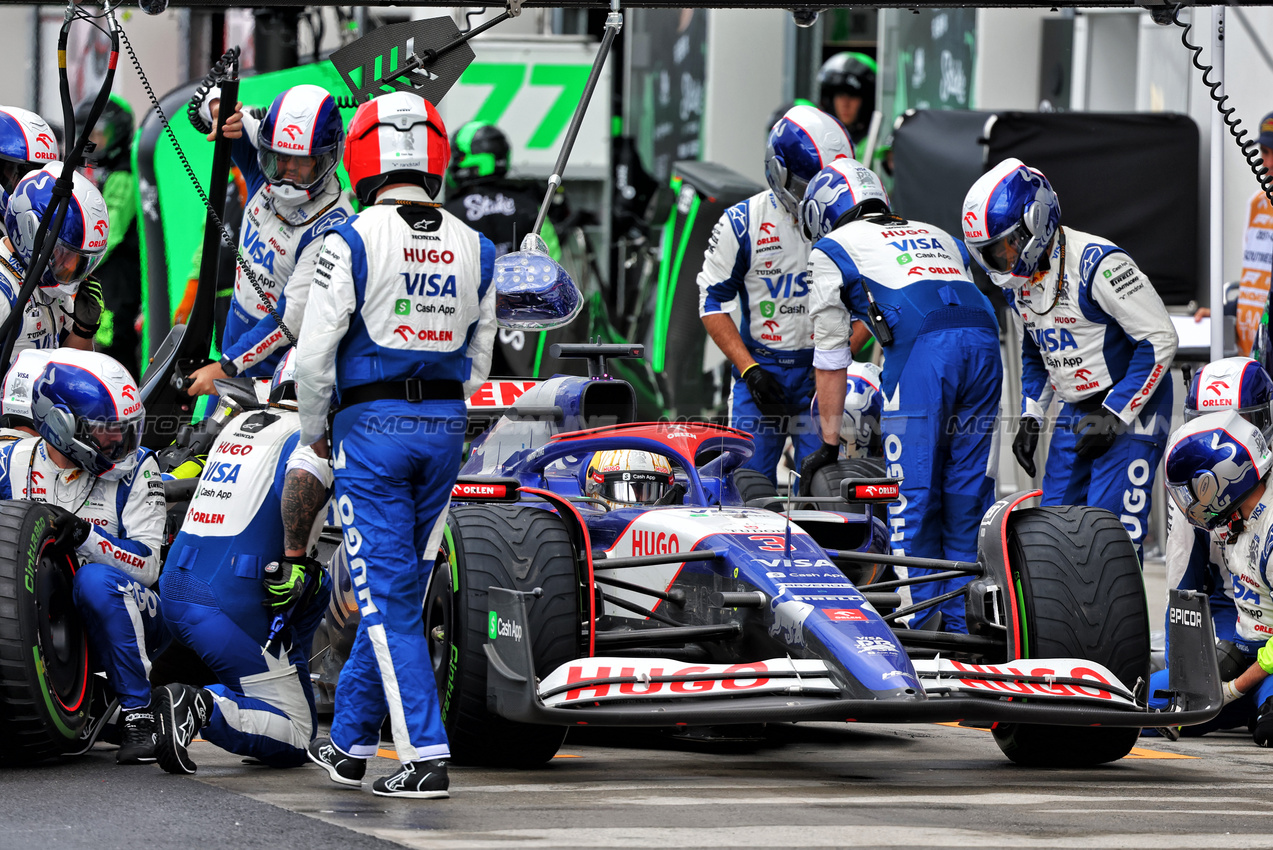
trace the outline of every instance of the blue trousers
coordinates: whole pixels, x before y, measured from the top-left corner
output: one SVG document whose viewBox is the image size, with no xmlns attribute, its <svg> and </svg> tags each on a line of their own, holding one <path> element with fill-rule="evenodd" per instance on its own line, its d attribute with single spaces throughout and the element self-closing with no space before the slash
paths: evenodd
<svg viewBox="0 0 1273 850">
<path fill-rule="evenodd" d="M 462 401 L 380 401 L 358 405 L 339 411 L 334 422 L 335 489 L 348 558 L 361 618 L 351 653 L 337 685 L 331 740 L 340 751 L 362 759 L 376 754 L 384 717 L 388 715 L 401 762 L 449 757 L 449 747 L 441 716 L 422 614 L 423 600 L 444 526 L 452 488 L 460 466 L 466 415 Z"/>
<path fill-rule="evenodd" d="M 943 329 L 920 336 L 907 360 L 891 399 L 886 399 L 882 427 L 888 476 L 901 479 L 901 499 L 889 506 L 892 552 L 900 555 L 976 562 L 978 525 L 994 500 L 994 460 L 1002 377 L 1002 366 L 997 335 L 988 329 Z M 940 611 L 944 630 L 967 632 L 965 598 L 957 595 L 938 606 L 917 612 L 908 620 L 911 627 L 924 627 L 935 613 Z M 901 587 L 903 607 L 955 591 L 971 579 L 960 578 Z M 896 566 L 899 579 L 930 574 L 934 571 Z"/>
<path fill-rule="evenodd" d="M 87 630 L 90 653 L 97 669 L 104 670 L 109 683 L 125 709 L 140 708 L 149 704 L 151 659 L 159 654 L 171 640 L 161 613 L 159 595 L 117 568 L 99 563 L 85 563 L 75 574 L 73 585 L 73 600 Z"/>
<path fill-rule="evenodd" d="M 267 655 L 262 651 L 267 634 L 250 635 L 223 611 L 214 607 L 165 598 L 164 616 L 174 636 L 193 649 L 217 676 L 220 684 L 209 686 L 215 700 L 210 724 L 201 732 L 205 739 L 229 752 L 252 757 L 273 767 L 293 767 L 307 762 L 306 748 L 314 737 L 317 721 L 308 661 L 315 632 L 327 607 L 330 591 L 326 583 L 304 610 L 296 611 L 284 632 L 283 647 L 289 647 L 286 657 Z"/>
<path fill-rule="evenodd" d="M 754 453 L 743 467 L 760 471 L 777 484 L 776 470 L 788 437 L 792 439 L 795 452 L 795 467 L 797 471 L 805 455 L 817 449 L 821 443 L 820 427 L 810 414 L 809 409 L 815 386 L 815 373 L 811 366 L 783 366 L 761 362 L 759 366 L 775 376 L 786 390 L 789 403 L 802 405 L 801 413 L 783 418 L 764 418 L 752 397 L 745 381 L 733 370 L 734 381 L 730 401 L 730 425 L 753 435 Z"/>
<path fill-rule="evenodd" d="M 1043 505 L 1087 505 L 1108 510 L 1123 522 L 1140 558 L 1149 514 L 1156 470 L 1165 450 L 1168 426 L 1164 416 L 1160 422 L 1158 410 L 1170 411 L 1172 392 L 1170 384 L 1163 384 L 1153 398 L 1140 426 L 1117 436 L 1111 448 L 1099 458 L 1088 461 L 1077 456 L 1075 449 L 1078 438 L 1073 432 L 1073 425 L 1082 419 L 1083 413 L 1071 404 L 1064 404 L 1052 434 L 1043 481 Z"/>
</svg>

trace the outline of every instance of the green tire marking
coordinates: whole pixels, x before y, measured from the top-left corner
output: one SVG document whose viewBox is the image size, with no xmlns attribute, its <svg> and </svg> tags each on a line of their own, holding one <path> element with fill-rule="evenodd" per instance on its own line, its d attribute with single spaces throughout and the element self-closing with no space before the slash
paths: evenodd
<svg viewBox="0 0 1273 850">
<path fill-rule="evenodd" d="M 41 690 L 42 695 L 50 717 L 63 736 L 69 739 L 77 738 L 77 733 L 63 723 L 53 702 L 50 693 L 45 674 L 45 666 L 38 647 L 33 646 L 32 649 L 36 667 L 37 677 Z"/>
<path fill-rule="evenodd" d="M 1029 644 L 1023 591 L 1019 573 L 1015 577 L 1015 581 L 1017 593 L 1017 599 L 1022 635 L 1022 646 L 1018 648 L 1022 651 L 1022 658 L 1028 657 L 1028 648 Z"/>
</svg>

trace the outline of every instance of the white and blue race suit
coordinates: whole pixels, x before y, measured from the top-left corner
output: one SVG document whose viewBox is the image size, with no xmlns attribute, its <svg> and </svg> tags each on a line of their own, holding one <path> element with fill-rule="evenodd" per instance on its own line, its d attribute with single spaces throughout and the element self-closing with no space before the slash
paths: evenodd
<svg viewBox="0 0 1273 850">
<path fill-rule="evenodd" d="M 775 376 L 786 390 L 788 402 L 804 409 L 784 420 L 763 418 L 736 366 L 732 371 L 733 385 L 730 400 L 730 424 L 753 434 L 755 452 L 745 465 L 775 479 L 777 465 L 788 436 L 793 437 L 796 469 L 805 455 L 821 445 L 817 427 L 808 412 L 808 402 L 814 390 L 812 322 L 809 311 L 808 261 L 810 246 L 793 218 L 778 203 L 771 191 L 766 190 L 728 208 L 714 227 L 698 278 L 700 316 L 732 312 L 741 306 L 740 336 L 756 363 Z"/>
<path fill-rule="evenodd" d="M 159 575 L 166 510 L 161 476 L 155 460 L 148 450 L 139 449 L 138 463 L 131 475 L 115 482 L 101 479 L 78 468 L 63 469 L 53 462 L 43 439 L 31 437 L 0 445 L 0 500 L 33 500 L 63 507 L 93 526 L 88 538 L 75 550 L 81 564 L 73 577 L 73 599 L 87 630 L 91 656 L 126 710 L 149 705 L 151 660 L 170 642 L 161 614 L 158 595 L 150 589 Z"/>
<path fill-rule="evenodd" d="M 232 158 L 247 182 L 248 197 L 240 232 L 239 251 L 274 308 L 295 337 L 302 324 L 322 234 L 354 214 L 352 205 L 334 174 L 314 197 L 299 203 L 276 197 L 258 164 L 255 143 L 259 121 L 247 112 L 243 116 L 244 135 L 232 144 Z M 291 344 L 242 268 L 236 265 L 234 290 L 221 345 L 222 356 L 232 362 L 238 373 L 254 377 L 271 377 L 286 348 Z"/>
<path fill-rule="evenodd" d="M 296 411 L 275 407 L 243 413 L 227 423 L 208 457 L 180 531 L 170 549 L 159 586 L 165 620 L 173 635 L 196 652 L 220 680 L 209 688 L 214 702 L 209 724 L 200 734 L 223 749 L 281 768 L 306 762 L 306 748 L 315 735 L 316 719 L 309 669 L 309 653 L 330 592 L 326 583 L 304 608 L 291 611 L 277 655 L 264 653 L 274 614 L 262 604 L 267 599 L 262 583 L 263 567 L 285 554 L 281 502 L 286 474 L 302 469 L 330 488 L 330 463 L 318 458 L 308 446 L 299 445 L 300 419 Z M 312 529 L 309 546 L 313 546 L 322 527 L 323 510 Z"/>
<path fill-rule="evenodd" d="M 382 192 L 379 202 L 326 235 L 295 361 L 303 440 L 307 445 L 322 439 L 334 387 L 341 405 L 331 428 L 337 505 L 361 618 L 351 654 L 339 679 L 331 740 L 340 751 L 361 759 L 375 755 L 385 714 L 389 715 L 399 758 L 405 762 L 448 757 L 449 748 L 440 712 L 422 616 L 423 596 L 446 521 L 451 491 L 460 467 L 466 420 L 465 399 L 483 383 L 489 371 L 496 327 L 493 284 L 494 244 L 449 213 L 433 206 L 422 188 L 402 187 Z"/>
<path fill-rule="evenodd" d="M 998 414 L 1002 379 L 997 321 L 991 304 L 972 281 L 963 244 L 935 226 L 886 216 L 853 220 L 814 244 L 810 261 L 816 348 L 813 365 L 820 370 L 845 369 L 849 363 L 850 317 L 869 321 L 868 286 L 892 333 L 894 342 L 884 347 L 882 428 L 888 476 L 901 479 L 901 499 L 889 507 L 893 554 L 975 562 L 979 522 L 993 502 Z M 903 607 L 951 592 L 967 582 L 967 578 L 923 583 L 902 589 Z M 944 629 L 966 631 L 963 598 L 956 596 L 939 606 Z M 925 570 L 897 567 L 902 578 L 926 574 Z M 914 617 L 919 624 L 935 612 L 929 608 Z"/>
<path fill-rule="evenodd" d="M 74 297 L 47 291 L 37 286 L 30 297 L 10 358 L 16 358 L 19 353 L 28 349 L 51 349 L 60 346 L 69 332 L 70 316 L 73 311 Z M 21 261 L 6 244 L 0 243 L 0 324 L 6 320 L 14 308 L 24 277 Z"/>
<path fill-rule="evenodd" d="M 1063 403 L 1052 437 L 1042 486 L 1044 505 L 1084 504 L 1109 510 L 1123 522 L 1139 553 L 1144 538 L 1156 471 L 1164 451 L 1170 424 L 1172 389 L 1167 373 L 1177 347 L 1177 335 L 1160 297 L 1127 253 L 1099 238 L 1062 226 L 1051 256 L 1051 268 L 1017 292 L 1005 288 L 1004 296 L 1024 320 L 1022 414 L 1042 420 L 1054 393 Z M 1127 426 L 1103 456 L 1085 460 L 1074 452 L 1078 438 L 1073 429 L 1087 415 L 1103 410 L 1114 413 Z M 1058 290 L 1057 280 L 1064 265 L 1064 279 Z"/>
</svg>

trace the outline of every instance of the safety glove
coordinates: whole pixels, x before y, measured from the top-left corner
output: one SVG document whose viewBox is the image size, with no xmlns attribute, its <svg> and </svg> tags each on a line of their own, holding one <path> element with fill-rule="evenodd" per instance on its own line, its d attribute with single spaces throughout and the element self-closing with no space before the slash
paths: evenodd
<svg viewBox="0 0 1273 850">
<path fill-rule="evenodd" d="M 1042 423 L 1038 418 L 1023 416 L 1020 421 L 1018 429 L 1012 445 L 1012 451 L 1022 469 L 1033 479 L 1037 473 L 1037 468 L 1034 460 L 1041 431 Z"/>
<path fill-rule="evenodd" d="M 92 530 L 92 525 L 65 508 L 51 504 L 47 507 L 53 512 L 54 516 L 51 527 L 56 535 L 54 546 L 65 551 L 74 551 L 87 540 Z"/>
<path fill-rule="evenodd" d="M 799 495 L 811 495 L 812 480 L 817 471 L 824 467 L 835 463 L 839 456 L 839 446 L 835 444 L 828 444 L 824 442 L 815 450 L 805 456 L 801 463 L 799 472 L 800 478 Z"/>
<path fill-rule="evenodd" d="M 292 608 L 303 597 L 308 582 L 322 582 L 323 566 L 315 559 L 308 557 L 285 557 L 266 565 L 263 572 L 263 585 L 266 595 L 261 605 L 276 613 L 282 613 Z"/>
<path fill-rule="evenodd" d="M 789 406 L 785 389 L 775 376 L 754 362 L 741 374 L 753 399 L 763 415 L 770 417 L 781 417 L 789 414 Z"/>
<path fill-rule="evenodd" d="M 76 334 L 83 337 L 94 337 L 100 328 L 103 309 L 103 296 L 101 283 L 89 277 L 80 283 L 75 294 L 71 316 Z"/>
<path fill-rule="evenodd" d="M 1126 425 L 1118 416 L 1102 407 L 1100 410 L 1086 415 L 1073 427 L 1073 431 L 1078 437 L 1075 448 L 1076 456 L 1086 460 L 1094 460 L 1104 455 L 1113 445 L 1118 435 L 1125 431 Z"/>
</svg>

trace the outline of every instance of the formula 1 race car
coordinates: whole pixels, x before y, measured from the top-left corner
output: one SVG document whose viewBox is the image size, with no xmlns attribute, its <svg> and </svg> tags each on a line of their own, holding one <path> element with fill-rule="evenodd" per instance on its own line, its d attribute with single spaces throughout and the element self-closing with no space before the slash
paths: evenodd
<svg viewBox="0 0 1273 850">
<path fill-rule="evenodd" d="M 453 493 L 452 509 L 425 600 L 424 621 L 453 757 L 462 762 L 515 766 L 541 765 L 558 750 L 570 725 L 681 727 L 794 721 L 977 722 L 989 723 L 1004 754 L 1023 765 L 1087 766 L 1119 759 L 1132 750 L 1141 728 L 1204 723 L 1222 706 L 1206 598 L 1177 592 L 1171 602 L 1171 711 L 1148 711 L 1149 623 L 1139 563 L 1123 526 L 1109 513 L 1085 507 L 1024 507 L 1036 493 L 1019 493 L 994 505 L 981 524 L 976 564 L 889 555 L 885 527 L 869 505 L 897 499 L 896 480 L 844 479 L 839 497 L 768 496 L 743 502 L 734 475 L 752 451 L 748 434 L 718 425 L 690 422 L 635 423 L 632 387 L 606 377 L 605 357 L 641 356 L 641 346 L 561 345 L 553 356 L 589 358 L 589 376 L 491 384 L 470 403 L 470 422 L 479 433 Z M 677 482 L 657 503 L 616 507 L 586 493 L 583 479 L 593 453 L 626 448 L 667 457 Z M 962 575 L 973 578 L 963 590 L 971 634 L 904 628 L 898 621 L 952 596 L 905 606 L 898 591 L 923 581 Z M 343 558 L 337 553 L 331 621 L 349 634 L 358 610 Z M 905 578 L 916 567 L 941 573 Z"/>
</svg>

